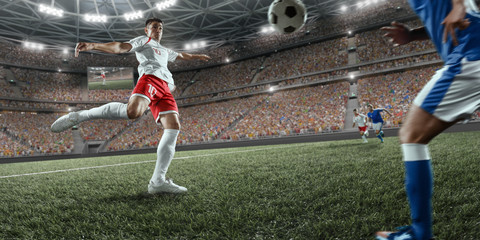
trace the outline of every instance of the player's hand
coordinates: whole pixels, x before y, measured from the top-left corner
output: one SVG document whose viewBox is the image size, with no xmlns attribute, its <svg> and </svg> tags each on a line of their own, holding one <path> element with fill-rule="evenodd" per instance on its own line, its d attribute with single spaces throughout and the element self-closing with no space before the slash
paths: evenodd
<svg viewBox="0 0 480 240">
<path fill-rule="evenodd" d="M 467 28 L 470 24 L 470 23 L 469 19 L 465 19 L 466 12 L 465 7 L 462 3 L 456 3 L 458 4 L 454 4 L 452 9 L 445 19 L 443 21 L 441 24 L 445 27 L 443 35 L 443 42 L 445 43 L 447 40 L 448 35 L 450 35 L 453 43 L 455 46 L 458 45 L 458 41 L 456 37 L 455 30 L 456 29 L 463 30 Z"/>
<path fill-rule="evenodd" d="M 391 39 L 388 40 L 393 43 L 395 47 L 397 46 L 406 44 L 412 41 L 412 39 L 410 33 L 410 28 L 404 24 L 400 23 L 394 21 L 390 24 L 392 25 L 387 27 L 383 27 L 380 29 L 386 32 L 383 36 Z"/>
<path fill-rule="evenodd" d="M 205 54 L 200 54 L 196 57 L 198 57 L 198 59 L 203 61 L 207 61 L 211 59 L 211 57 Z"/>
<path fill-rule="evenodd" d="M 78 57 L 80 51 L 88 51 L 93 49 L 94 47 L 94 45 L 92 43 L 80 42 L 78 43 L 77 44 L 75 50 L 75 57 Z"/>
</svg>

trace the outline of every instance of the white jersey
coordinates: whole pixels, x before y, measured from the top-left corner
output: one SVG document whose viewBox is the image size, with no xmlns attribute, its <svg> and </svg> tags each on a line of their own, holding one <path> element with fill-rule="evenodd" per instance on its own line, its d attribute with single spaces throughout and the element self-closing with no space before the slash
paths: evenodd
<svg viewBox="0 0 480 240">
<path fill-rule="evenodd" d="M 171 73 L 167 67 L 168 62 L 173 62 L 178 57 L 178 53 L 172 50 L 168 49 L 164 47 L 158 42 L 153 39 L 146 36 L 140 36 L 127 42 L 132 45 L 130 52 L 135 52 L 137 60 L 139 61 L 138 71 L 140 77 L 144 74 L 154 75 L 170 84 L 174 85 L 174 81 Z"/>
<path fill-rule="evenodd" d="M 362 127 L 366 126 L 366 122 L 367 116 L 366 116 L 362 114 L 359 114 L 353 118 L 353 122 L 357 124 L 358 127 Z"/>
</svg>

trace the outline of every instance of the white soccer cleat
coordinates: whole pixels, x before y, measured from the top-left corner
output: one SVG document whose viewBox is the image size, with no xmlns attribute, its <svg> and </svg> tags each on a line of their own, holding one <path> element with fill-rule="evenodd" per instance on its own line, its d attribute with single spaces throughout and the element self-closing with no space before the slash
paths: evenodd
<svg viewBox="0 0 480 240">
<path fill-rule="evenodd" d="M 363 143 L 368 143 L 368 141 L 366 140 L 364 140 Z"/>
<path fill-rule="evenodd" d="M 72 112 L 59 118 L 51 125 L 51 131 L 56 133 L 65 131 L 80 123 L 79 118 L 79 114 L 76 112 Z"/>
<path fill-rule="evenodd" d="M 185 193 L 187 192 L 187 188 L 175 184 L 172 179 L 167 179 L 165 182 L 157 184 L 151 181 L 150 182 L 148 186 L 148 193 L 150 194 L 167 193 L 171 193 L 178 194 Z"/>
</svg>

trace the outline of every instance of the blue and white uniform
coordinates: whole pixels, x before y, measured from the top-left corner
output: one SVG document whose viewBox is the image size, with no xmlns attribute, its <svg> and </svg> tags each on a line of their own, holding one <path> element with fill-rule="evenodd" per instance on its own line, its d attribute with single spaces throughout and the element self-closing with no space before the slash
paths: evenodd
<svg viewBox="0 0 480 240">
<path fill-rule="evenodd" d="M 473 112 L 480 107 L 480 14 L 474 0 L 465 0 L 467 11 L 466 17 L 471 21 L 470 26 L 464 30 L 456 30 L 458 45 L 454 47 L 450 35 L 444 44 L 443 39 L 444 27 L 441 23 L 446 17 L 452 9 L 452 5 L 451 0 L 409 0 L 411 6 L 422 21 L 431 39 L 435 45 L 439 54 L 445 63 L 444 67 L 438 71 L 419 93 L 413 103 L 429 113 L 446 122 L 450 122 L 470 117 Z"/>
<path fill-rule="evenodd" d="M 373 112 L 368 112 L 367 115 L 372 121 L 372 128 L 377 131 L 377 130 L 380 131 L 382 130 L 383 124 L 384 122 L 381 113 L 385 110 L 382 108 L 376 108 L 378 109 L 374 109 Z"/>
</svg>

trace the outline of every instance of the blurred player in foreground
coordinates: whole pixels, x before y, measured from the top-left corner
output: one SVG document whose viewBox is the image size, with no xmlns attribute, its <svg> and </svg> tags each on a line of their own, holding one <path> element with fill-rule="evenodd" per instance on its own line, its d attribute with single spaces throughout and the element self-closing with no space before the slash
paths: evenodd
<svg viewBox="0 0 480 240">
<path fill-rule="evenodd" d="M 353 110 L 354 114 L 353 123 L 352 127 L 356 127 L 354 126 L 357 125 L 361 136 L 363 140 L 363 143 L 368 143 L 368 140 L 365 138 L 368 137 L 368 131 L 366 123 L 367 123 L 367 116 L 363 114 L 360 113 L 359 114 L 357 109 L 355 109 Z"/>
<path fill-rule="evenodd" d="M 165 177 L 167 171 L 175 152 L 176 140 L 180 130 L 180 124 L 178 114 L 178 108 L 175 100 L 171 93 L 175 87 L 172 75 L 167 67 L 167 63 L 177 59 L 186 60 L 199 60 L 208 61 L 210 57 L 203 54 L 178 53 L 166 48 L 160 44 L 163 32 L 163 21 L 157 18 L 150 18 L 146 22 L 144 31 L 146 35 L 140 36 L 124 43 L 119 42 L 101 43 L 91 43 L 81 42 L 77 44 L 75 56 L 78 57 L 80 51 L 98 50 L 103 52 L 116 54 L 134 52 L 139 62 L 138 70 L 140 77 L 127 104 L 116 102 L 109 103 L 93 109 L 70 113 L 57 119 L 51 126 L 52 132 L 59 132 L 64 131 L 84 121 L 95 119 L 135 119 L 141 117 L 149 106 L 157 124 L 161 123 L 164 129 L 157 151 L 157 160 L 154 172 L 148 186 L 148 192 L 153 194 L 165 192 L 170 193 L 182 193 L 188 190 L 184 187 L 174 184 L 172 180 Z"/>
<path fill-rule="evenodd" d="M 381 28 L 386 32 L 385 36 L 390 38 L 395 45 L 401 45 L 417 40 L 431 39 L 445 64 L 420 91 L 409 111 L 405 122 L 400 131 L 400 138 L 406 172 L 406 190 L 409 202 L 412 221 L 411 226 L 400 228 L 398 232 L 377 232 L 377 239 L 408 240 L 425 240 L 433 238 L 432 215 L 433 176 L 431 165 L 431 158 L 427 144 L 436 136 L 460 120 L 467 119 L 480 105 L 480 17 L 477 5 L 471 0 L 438 0 L 434 1 L 420 0 L 409 0 L 410 4 L 422 21 L 424 26 L 416 29 L 411 29 L 402 24 L 393 22 L 392 26 Z"/>
</svg>

